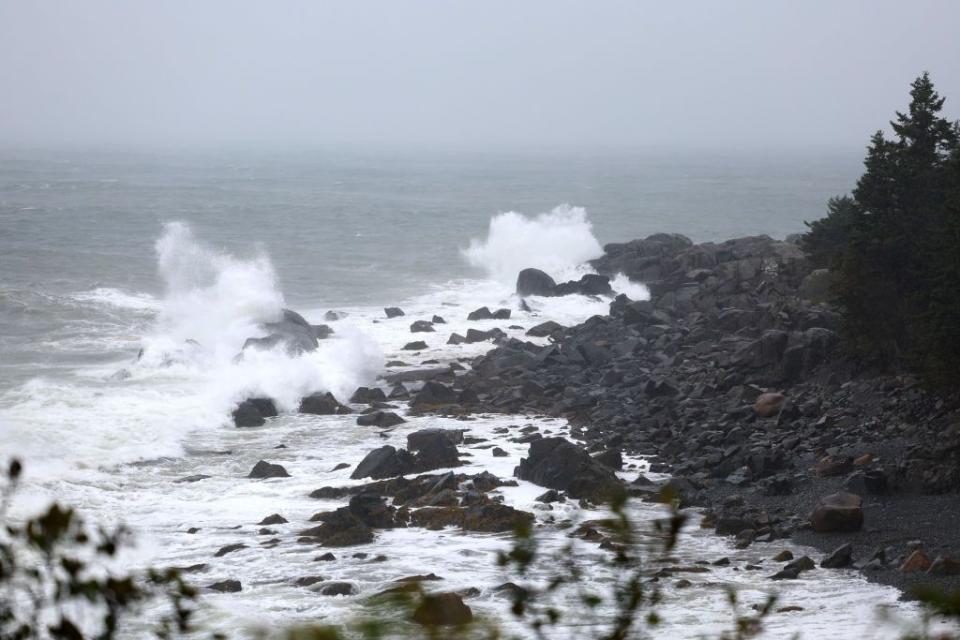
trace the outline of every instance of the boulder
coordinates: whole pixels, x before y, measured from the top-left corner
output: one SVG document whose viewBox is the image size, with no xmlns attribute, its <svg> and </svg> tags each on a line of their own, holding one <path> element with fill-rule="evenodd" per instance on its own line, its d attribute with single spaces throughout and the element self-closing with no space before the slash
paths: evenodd
<svg viewBox="0 0 960 640">
<path fill-rule="evenodd" d="M 360 415 L 357 420 L 358 426 L 375 426 L 381 428 L 388 428 L 406 422 L 404 419 L 395 413 L 386 411 L 374 411 L 376 412 Z"/>
<path fill-rule="evenodd" d="M 312 539 L 326 547 L 343 547 L 371 543 L 374 539 L 374 534 L 371 528 L 360 518 L 352 512 L 349 507 L 342 507 L 334 511 L 317 514 L 311 519 L 315 521 L 322 521 L 321 525 L 304 530 L 300 532 L 301 536 Z"/>
<path fill-rule="evenodd" d="M 904 573 L 921 572 L 927 571 L 932 565 L 931 560 L 922 549 L 915 549 L 899 567 L 899 571 Z"/>
<path fill-rule="evenodd" d="M 960 561 L 944 556 L 937 556 L 931 563 L 927 573 L 931 575 L 946 576 L 955 576 L 960 575 Z"/>
<path fill-rule="evenodd" d="M 512 313 L 510 309 L 505 308 L 501 308 L 494 312 L 493 313 L 493 319 L 501 320 L 505 320 L 510 319 Z"/>
<path fill-rule="evenodd" d="M 758 396 L 753 406 L 754 413 L 759 417 L 764 418 L 774 417 L 781 411 L 786 401 L 784 394 L 775 392 L 765 393 Z"/>
<path fill-rule="evenodd" d="M 384 309 L 385 314 L 388 319 L 403 316 L 404 312 L 400 308 L 394 307 L 389 307 Z"/>
<path fill-rule="evenodd" d="M 420 390 L 415 396 L 412 402 L 413 407 L 420 409 L 440 406 L 454 404 L 458 403 L 458 394 L 453 388 L 438 382 L 430 380 L 426 382 Z"/>
<path fill-rule="evenodd" d="M 581 448 L 560 437 L 547 437 L 535 441 L 530 444 L 527 458 L 522 458 L 515 472 L 517 477 L 545 487 L 564 491 L 573 498 L 584 498 L 596 503 L 606 502 L 623 491 L 623 486 L 611 469 L 593 459 Z"/>
<path fill-rule="evenodd" d="M 608 449 L 593 456 L 593 459 L 607 467 L 617 471 L 623 470 L 623 463 L 624 465 L 622 454 L 619 449 Z"/>
<path fill-rule="evenodd" d="M 208 585 L 207 588 L 211 590 L 223 593 L 232 593 L 239 592 L 243 589 L 240 581 L 231 579 L 220 581 Z"/>
<path fill-rule="evenodd" d="M 863 520 L 862 500 L 858 495 L 847 493 L 835 493 L 822 498 L 811 514 L 810 521 L 813 530 L 822 533 L 859 531 L 862 526 Z"/>
<path fill-rule="evenodd" d="M 429 321 L 423 320 L 419 320 L 414 322 L 410 325 L 410 330 L 412 333 L 423 332 L 434 332 L 435 330 L 432 323 Z"/>
<path fill-rule="evenodd" d="M 466 340 L 465 337 L 455 332 L 450 335 L 448 339 L 447 344 L 454 345 L 464 344 Z"/>
<path fill-rule="evenodd" d="M 410 451 L 416 451 L 414 466 L 416 471 L 423 472 L 446 467 L 460 466 L 459 454 L 455 443 L 462 441 L 462 432 L 435 428 L 417 431 L 408 435 L 408 447 Z"/>
<path fill-rule="evenodd" d="M 284 517 L 276 513 L 266 517 L 261 521 L 257 524 L 263 526 L 285 524 L 289 522 Z"/>
<path fill-rule="evenodd" d="M 852 564 L 852 556 L 853 548 L 851 544 L 847 543 L 837 548 L 821 561 L 820 566 L 823 568 L 841 568 L 846 567 Z"/>
<path fill-rule="evenodd" d="M 526 332 L 526 336 L 537 337 L 547 337 L 565 329 L 565 327 L 554 321 L 547 321 L 533 327 Z"/>
<path fill-rule="evenodd" d="M 232 418 L 236 427 L 257 427 L 265 424 L 265 420 L 254 403 L 249 400 L 243 400 L 232 413 Z"/>
<path fill-rule="evenodd" d="M 414 460 L 412 455 L 404 450 L 397 450 L 394 446 L 386 445 L 368 453 L 358 465 L 351 475 L 351 479 L 358 479 L 369 477 L 376 479 L 387 478 L 406 474 L 412 472 L 414 467 Z"/>
<path fill-rule="evenodd" d="M 332 328 L 328 325 L 324 324 L 318 325 L 311 325 L 312 335 L 318 340 L 323 340 L 329 338 L 334 332 Z"/>
<path fill-rule="evenodd" d="M 303 414 L 324 415 L 344 415 L 352 412 L 350 408 L 338 402 L 331 392 L 316 392 L 301 399 L 299 408 L 299 412 Z"/>
<path fill-rule="evenodd" d="M 401 348 L 404 350 L 417 351 L 421 351 L 425 350 L 429 348 L 427 344 L 423 341 L 415 341 L 406 344 Z"/>
<path fill-rule="evenodd" d="M 472 610 L 463 601 L 461 597 L 455 593 L 425 594 L 420 603 L 413 612 L 412 621 L 425 626 L 445 626 L 464 625 L 470 623 L 473 619 Z"/>
<path fill-rule="evenodd" d="M 469 313 L 467 319 L 471 321 L 484 320 L 495 319 L 493 314 L 488 307 L 484 306 L 473 311 Z"/>
<path fill-rule="evenodd" d="M 532 525 L 534 518 L 533 514 L 519 510 L 504 504 L 492 502 L 467 507 L 453 506 L 423 507 L 410 513 L 411 524 L 433 530 L 437 530 L 450 526 L 459 527 L 466 531 L 493 533 L 512 532 L 518 528 Z"/>
<path fill-rule="evenodd" d="M 434 324 L 445 324 L 446 322 L 444 318 L 438 315 L 433 315 L 431 321 Z"/>
<path fill-rule="evenodd" d="M 290 477 L 290 475 L 284 467 L 278 464 L 269 463 L 261 459 L 251 470 L 247 477 L 256 479 L 277 478 Z"/>
<path fill-rule="evenodd" d="M 328 596 L 346 596 L 357 595 L 359 592 L 358 588 L 353 584 L 348 582 L 343 582 L 335 581 L 323 583 L 316 591 L 321 595 Z"/>
<path fill-rule="evenodd" d="M 372 388 L 364 387 L 358 387 L 350 399 L 350 403 L 363 404 L 369 404 L 375 402 L 387 402 L 387 397 L 383 390 L 377 387 Z"/>
<path fill-rule="evenodd" d="M 516 286 L 516 294 L 522 297 L 531 295 L 540 296 L 552 296 L 556 283 L 553 278 L 541 270 L 533 268 L 528 268 L 520 271 L 518 275 Z"/>
</svg>

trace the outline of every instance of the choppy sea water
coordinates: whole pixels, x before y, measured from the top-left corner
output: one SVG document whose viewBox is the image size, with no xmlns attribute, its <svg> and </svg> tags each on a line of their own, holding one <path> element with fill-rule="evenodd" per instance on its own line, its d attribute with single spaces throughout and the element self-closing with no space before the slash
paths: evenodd
<svg viewBox="0 0 960 640">
<path fill-rule="evenodd" d="M 4 455 L 23 457 L 29 474 L 16 508 L 23 514 L 54 499 L 78 506 L 90 520 L 130 524 L 140 543 L 126 561 L 134 565 L 209 565 L 198 584 L 234 577 L 245 585 L 241 594 L 205 595 L 204 621 L 234 634 L 296 621 L 338 621 L 356 614 L 363 598 L 324 597 L 290 582 L 312 574 L 356 583 L 363 597 L 381 590 L 398 577 L 432 572 L 445 578 L 443 589 L 479 588 L 480 595 L 467 601 L 476 613 L 504 620 L 507 603 L 491 590 L 506 579 L 493 560 L 510 542 L 501 536 L 404 529 L 379 533 L 374 544 L 336 551 L 336 563 L 313 562 L 319 551 L 294 542 L 312 513 L 340 505 L 306 497 L 319 486 L 347 484 L 350 470 L 331 471 L 338 462 L 354 464 L 369 450 L 386 443 L 402 446 L 407 432 L 428 426 L 456 426 L 502 447 L 511 455 L 495 459 L 488 449 L 468 446 L 470 471 L 486 469 L 507 478 L 526 448 L 493 431 L 500 426 L 531 425 L 552 433 L 567 433 L 563 421 L 517 416 L 483 416 L 469 422 L 415 416 L 385 438 L 349 417 L 296 416 L 300 396 L 324 388 L 345 399 L 359 385 L 375 384 L 387 361 L 451 360 L 479 355 L 490 345 L 445 345 L 449 332 L 497 325 L 514 335 L 548 318 L 568 325 L 606 311 L 606 302 L 577 297 L 531 300 L 532 312 L 521 311 L 511 291 L 517 270 L 530 265 L 544 268 L 560 279 L 579 275 L 604 242 L 622 241 L 659 231 L 683 231 L 699 240 L 757 233 L 785 236 L 820 214 L 825 197 L 846 189 L 857 164 L 844 159 L 804 158 L 778 164 L 759 158 L 691 160 L 369 156 L 177 156 L 11 154 L 0 159 L 0 430 Z M 917 615 L 892 589 L 871 585 L 850 571 L 831 571 L 776 585 L 741 567 L 771 557 L 782 545 L 755 545 L 743 552 L 690 526 L 680 553 L 684 562 L 731 557 L 731 567 L 714 569 L 688 589 L 666 589 L 664 637 L 694 637 L 730 628 L 724 585 L 737 586 L 745 603 L 760 602 L 770 590 L 804 611 L 775 615 L 768 623 L 769 637 L 897 637 L 897 627 L 878 624 L 878 606 L 889 606 L 907 620 Z M 239 363 L 234 357 L 261 321 L 272 319 L 286 305 L 318 324 L 329 309 L 347 313 L 318 351 L 294 358 L 279 352 L 251 353 Z M 538 534 L 549 549 L 569 541 L 550 521 L 597 516 L 569 505 L 539 510 L 532 499 L 543 489 L 523 482 L 502 492 L 508 504 L 537 512 Z M 238 430 L 230 424 L 229 410 L 250 394 L 276 397 L 282 414 L 261 428 Z M 257 482 L 242 478 L 259 458 L 285 465 L 293 478 Z M 277 528 L 278 545 L 264 549 L 256 522 L 276 511 L 291 521 Z M 511 321 L 467 323 L 466 313 L 482 305 L 513 308 Z M 448 321 L 432 334 L 410 334 L 409 323 L 438 314 Z M 658 507 L 637 505 L 634 514 L 643 524 L 663 515 Z M 213 552 L 236 541 L 250 548 L 218 559 Z M 640 298 L 644 287 L 619 278 L 617 289 Z M 430 348 L 415 355 L 400 348 L 414 339 L 425 339 Z M 383 306 L 403 307 L 405 317 L 386 321 Z M 195 484 L 174 482 L 195 473 L 212 476 Z M 599 589 L 607 578 L 600 569 L 588 579 Z M 582 626 L 568 627 L 569 637 L 580 637 Z M 603 552 L 584 546 L 582 558 Z"/>
</svg>

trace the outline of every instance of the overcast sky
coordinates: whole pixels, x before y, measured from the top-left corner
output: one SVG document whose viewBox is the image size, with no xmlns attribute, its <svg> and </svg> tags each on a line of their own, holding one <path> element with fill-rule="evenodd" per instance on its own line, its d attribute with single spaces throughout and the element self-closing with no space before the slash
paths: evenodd
<svg viewBox="0 0 960 640">
<path fill-rule="evenodd" d="M 432 147 L 520 148 L 553 146 L 647 148 L 863 148 L 868 135 L 904 106 L 909 82 L 924 69 L 931 71 L 953 117 L 960 117 L 960 2 L 954 0 L 694 1 L 516 0 L 435 1 L 291 0 L 0 0 L 0 143 L 10 145 L 182 145 L 199 147 L 260 144 L 317 147 L 345 144 Z"/>
</svg>

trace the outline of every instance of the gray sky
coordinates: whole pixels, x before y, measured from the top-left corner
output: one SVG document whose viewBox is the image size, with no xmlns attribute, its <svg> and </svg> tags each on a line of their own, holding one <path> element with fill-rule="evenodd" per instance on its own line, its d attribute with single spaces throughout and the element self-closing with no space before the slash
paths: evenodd
<svg viewBox="0 0 960 640">
<path fill-rule="evenodd" d="M 365 1 L 277 0 L 0 0 L 0 143 L 18 145 L 274 145 L 323 146 L 344 144 L 492 148 L 562 147 L 689 148 L 863 148 L 870 132 L 883 125 L 904 104 L 909 82 L 923 69 L 931 71 L 953 117 L 960 117 L 960 3 L 955 0 L 706 1 L 663 2 L 584 0 Z"/>
</svg>

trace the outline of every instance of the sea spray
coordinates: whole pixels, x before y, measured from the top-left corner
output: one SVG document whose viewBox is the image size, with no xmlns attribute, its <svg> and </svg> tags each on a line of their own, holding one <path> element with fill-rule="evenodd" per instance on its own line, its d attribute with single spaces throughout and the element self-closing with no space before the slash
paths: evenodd
<svg viewBox="0 0 960 640">
<path fill-rule="evenodd" d="M 485 240 L 473 239 L 463 253 L 469 264 L 485 271 L 489 278 L 513 286 L 520 270 L 529 267 L 541 269 L 559 280 L 580 276 L 585 262 L 602 254 L 602 248 L 593 233 L 585 208 L 562 205 L 531 218 L 514 211 L 499 214 L 491 218 Z"/>
<path fill-rule="evenodd" d="M 125 463 L 181 456 L 193 441 L 214 430 L 233 429 L 229 414 L 239 400 L 251 396 L 272 396 L 282 411 L 295 411 L 303 394 L 328 390 L 345 399 L 358 386 L 371 384 L 384 361 L 380 346 L 364 330 L 342 326 L 315 351 L 291 356 L 282 347 L 272 350 L 242 349 L 245 339 L 266 334 L 260 323 L 279 319 L 284 300 L 268 256 L 260 253 L 247 261 L 214 249 L 199 241 L 185 223 L 170 223 L 156 244 L 158 269 L 165 291 L 161 299 L 100 288 L 77 297 L 84 304 L 97 304 L 129 315 L 131 332 L 154 316 L 138 342 L 134 334 L 124 349 L 112 349 L 117 359 L 99 360 L 66 376 L 37 376 L 4 394 L 0 406 L 0 437 L 9 453 L 24 458 L 34 478 L 104 478 L 103 473 Z M 100 335 L 105 349 L 117 341 L 115 336 Z M 135 361 L 137 342 L 143 349 Z"/>
<path fill-rule="evenodd" d="M 543 270 L 559 282 L 572 279 L 579 279 L 582 275 L 595 272 L 587 262 L 604 254 L 603 250 L 592 229 L 592 225 L 584 208 L 564 204 L 556 207 L 549 212 L 530 217 L 514 211 L 494 215 L 489 221 L 487 238 L 471 240 L 468 247 L 460 252 L 469 264 L 484 271 L 488 277 L 513 291 L 518 274 L 522 269 L 531 267 Z M 634 282 L 622 274 L 616 274 L 610 283 L 615 292 L 622 293 L 635 300 L 649 299 L 649 290 L 641 283 Z"/>
</svg>

